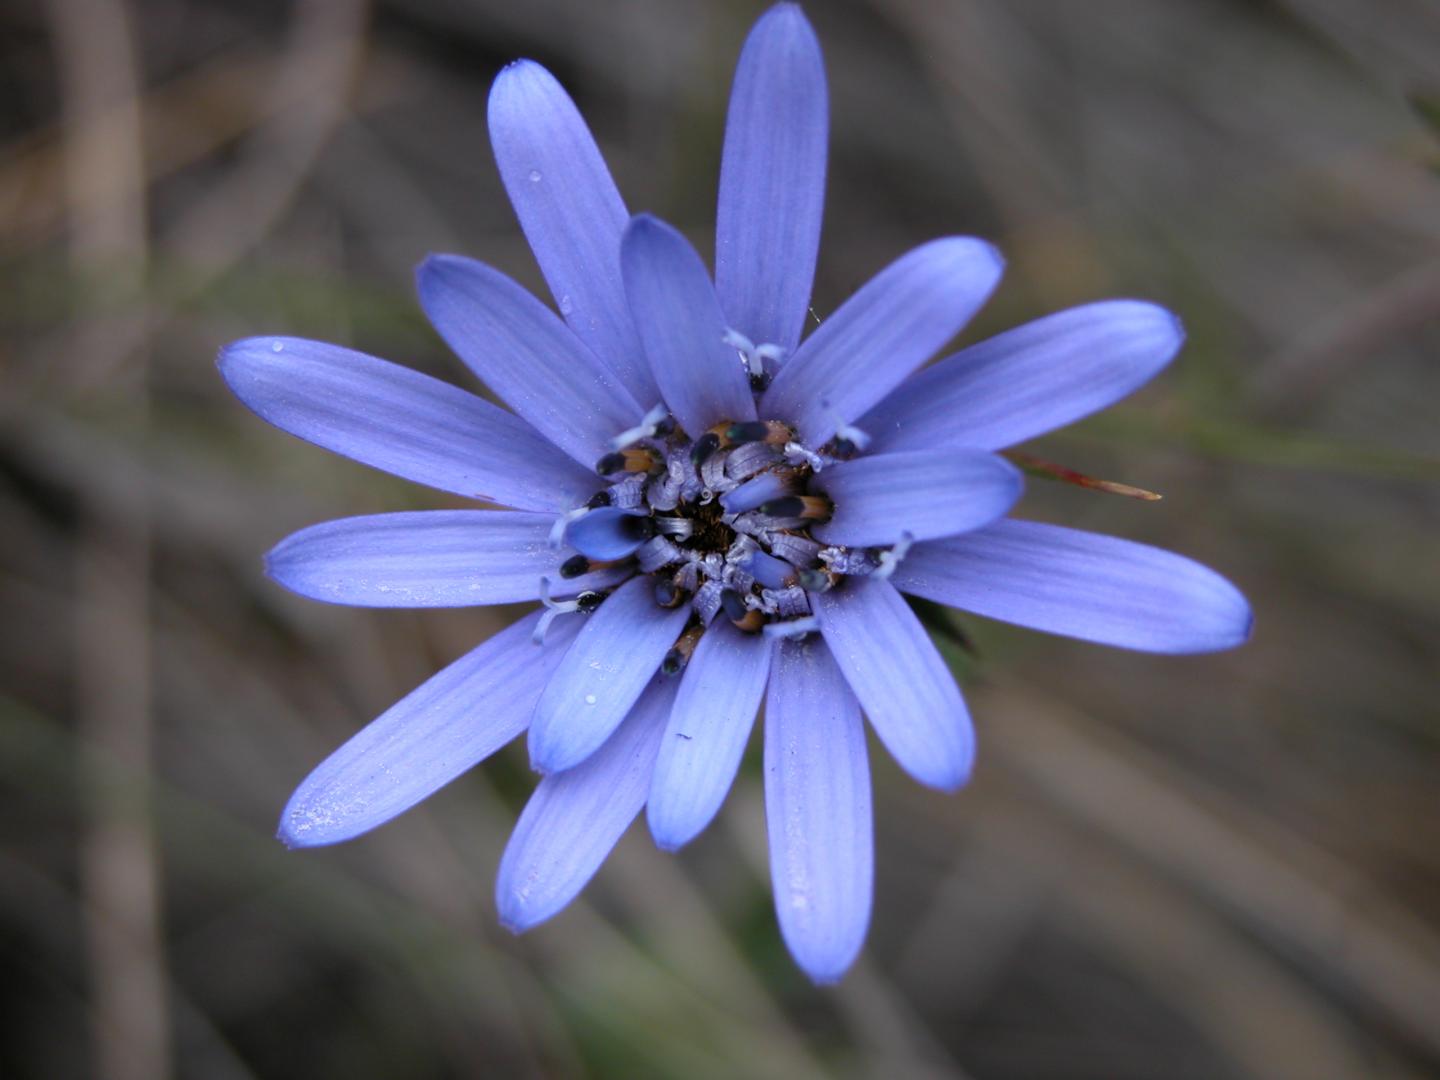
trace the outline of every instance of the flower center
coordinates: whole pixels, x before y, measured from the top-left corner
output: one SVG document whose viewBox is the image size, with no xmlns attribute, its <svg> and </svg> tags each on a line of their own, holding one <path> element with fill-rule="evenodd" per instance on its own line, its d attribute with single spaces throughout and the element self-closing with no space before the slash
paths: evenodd
<svg viewBox="0 0 1440 1080">
<path fill-rule="evenodd" d="M 841 586 L 846 576 L 875 574 L 887 578 L 909 547 L 908 538 L 891 549 L 854 549 L 823 543 L 811 536 L 811 529 L 830 520 L 835 509 L 827 496 L 811 488 L 811 479 L 828 465 L 864 452 L 869 441 L 867 434 L 837 419 L 834 438 L 818 449 L 799 444 L 794 429 L 780 420 L 723 422 L 691 438 L 658 406 L 635 427 L 619 434 L 595 470 L 607 482 L 586 504 L 558 517 L 551 541 L 558 548 L 562 540 L 579 552 L 560 563 L 559 576 L 564 580 L 603 570 L 650 576 L 656 605 L 667 609 L 689 604 L 694 614 L 662 667 L 668 674 L 681 671 L 706 627 L 724 617 L 743 632 L 795 637 L 819 629 L 807 595 Z M 569 601 L 550 600 L 548 580 L 543 595 L 547 610 L 541 629 L 561 613 L 594 611 L 606 593 L 592 589 Z M 770 356 L 752 346 L 739 351 L 754 374 Z"/>
</svg>

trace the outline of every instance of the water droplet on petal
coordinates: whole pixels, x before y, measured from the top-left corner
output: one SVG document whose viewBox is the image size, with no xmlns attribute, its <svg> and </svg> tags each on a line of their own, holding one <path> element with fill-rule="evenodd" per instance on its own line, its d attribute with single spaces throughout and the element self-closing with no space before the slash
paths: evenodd
<svg viewBox="0 0 1440 1080">
<path fill-rule="evenodd" d="M 595 705 L 597 701 L 596 695 L 592 694 L 585 695 L 585 703 L 588 705 Z"/>
<path fill-rule="evenodd" d="M 271 343 L 271 351 L 277 354 L 283 352 L 284 348 L 283 342 L 276 340 Z"/>
<path fill-rule="evenodd" d="M 571 314 L 574 308 L 574 304 L 572 298 L 568 295 L 563 295 L 559 301 L 559 309 L 562 315 L 567 316 Z"/>
<path fill-rule="evenodd" d="M 529 172 L 528 177 L 529 181 L 533 183 L 539 183 L 542 178 L 542 174 L 539 170 L 533 169 Z"/>
</svg>

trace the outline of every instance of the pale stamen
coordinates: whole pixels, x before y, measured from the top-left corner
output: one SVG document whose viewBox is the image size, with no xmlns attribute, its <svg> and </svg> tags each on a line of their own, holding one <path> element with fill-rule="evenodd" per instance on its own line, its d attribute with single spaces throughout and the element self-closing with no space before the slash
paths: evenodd
<svg viewBox="0 0 1440 1080">
<path fill-rule="evenodd" d="M 596 608 L 604 597 L 604 593 L 591 590 L 583 592 L 568 600 L 554 600 L 550 594 L 550 582 L 548 577 L 542 576 L 540 580 L 540 599 L 545 609 L 532 634 L 532 641 L 538 645 L 543 643 L 550 624 L 561 615 L 578 612 L 588 614 Z"/>
<path fill-rule="evenodd" d="M 571 524 L 587 514 L 590 510 L 590 506 L 581 506 L 559 515 L 553 524 L 548 537 L 548 541 L 550 549 L 557 549 L 562 546 L 566 532 Z"/>
<path fill-rule="evenodd" d="M 786 349 L 776 344 L 756 344 L 744 334 L 734 329 L 728 329 L 722 339 L 724 343 L 736 349 L 745 364 L 752 388 L 757 392 L 766 389 L 771 378 L 771 372 L 767 371 L 765 361 L 769 361 L 772 368 L 777 368 L 786 356 Z"/>
<path fill-rule="evenodd" d="M 822 401 L 821 406 L 835 425 L 833 438 L 838 451 L 843 450 L 846 454 L 865 451 L 870 444 L 872 438 L 867 432 L 846 422 L 840 413 L 830 405 L 829 401 Z"/>
<path fill-rule="evenodd" d="M 642 440 L 656 437 L 670 415 L 663 404 L 656 404 L 642 419 L 638 425 L 622 432 L 611 440 L 611 448 L 615 451 L 620 451 Z"/>
<path fill-rule="evenodd" d="M 769 622 L 764 626 L 763 632 L 767 637 L 776 638 L 791 638 L 800 637 L 820 630 L 819 621 L 812 615 L 784 621 Z"/>
<path fill-rule="evenodd" d="M 806 464 L 816 473 L 821 472 L 825 464 L 825 459 L 797 442 L 792 442 L 785 443 L 784 452 L 787 460 L 795 464 Z"/>
<path fill-rule="evenodd" d="M 914 542 L 914 535 L 908 531 L 903 531 L 899 540 L 891 549 L 879 553 L 878 558 L 879 565 L 870 576 L 877 580 L 887 580 L 891 577 L 911 548 Z"/>
</svg>

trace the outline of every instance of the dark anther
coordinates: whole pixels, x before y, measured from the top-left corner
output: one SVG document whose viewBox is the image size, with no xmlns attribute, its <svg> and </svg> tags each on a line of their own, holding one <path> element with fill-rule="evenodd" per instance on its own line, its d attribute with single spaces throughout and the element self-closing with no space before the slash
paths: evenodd
<svg viewBox="0 0 1440 1080">
<path fill-rule="evenodd" d="M 585 555 L 577 554 L 564 561 L 560 568 L 561 578 L 570 579 L 586 574 L 592 568 L 589 560 Z"/>
<path fill-rule="evenodd" d="M 827 591 L 831 588 L 833 583 L 831 574 L 824 569 L 809 568 L 800 570 L 797 576 L 799 584 L 807 591 L 816 592 L 822 592 Z"/>
<path fill-rule="evenodd" d="M 847 438 L 838 436 L 832 441 L 832 447 L 835 457 L 846 459 L 853 457 L 858 453 L 859 449 L 854 442 Z"/>
<path fill-rule="evenodd" d="M 759 373 L 750 373 L 749 378 L 751 390 L 755 393 L 762 393 L 767 390 L 772 380 L 770 373 L 763 371 Z"/>
<path fill-rule="evenodd" d="M 833 513 L 833 508 L 826 498 L 815 495 L 787 496 L 767 501 L 758 508 L 763 515 L 779 518 L 804 518 L 827 522 Z"/>
<path fill-rule="evenodd" d="M 692 464 L 698 468 L 720 447 L 720 436 L 713 432 L 707 432 L 698 438 L 692 446 L 690 455 Z"/>
<path fill-rule="evenodd" d="M 686 628 L 662 662 L 661 670 L 664 675 L 674 675 L 683 670 L 688 663 L 704 630 L 703 626 L 697 624 Z"/>
<path fill-rule="evenodd" d="M 657 605 L 663 608 L 672 609 L 680 606 L 687 594 L 671 578 L 657 578 L 655 585 L 655 598 Z"/>
<path fill-rule="evenodd" d="M 674 432 L 676 427 L 673 417 L 668 415 L 654 425 L 653 430 L 654 435 L 658 437 L 663 437 L 668 436 Z"/>
<path fill-rule="evenodd" d="M 600 605 L 605 598 L 607 594 L 601 591 L 588 590 L 579 594 L 575 599 L 578 611 L 583 614 L 593 613 Z"/>
<path fill-rule="evenodd" d="M 803 508 L 803 504 L 799 496 L 786 496 L 780 498 L 767 501 L 759 507 L 761 513 L 768 516 L 782 518 L 800 517 Z"/>
<path fill-rule="evenodd" d="M 721 604 L 727 618 L 736 621 L 744 618 L 748 612 L 740 593 L 732 589 L 725 589 L 721 594 Z"/>
<path fill-rule="evenodd" d="M 611 499 L 609 492 L 601 490 L 595 493 L 585 504 L 588 509 L 596 509 L 610 505 Z M 607 459 L 601 459 L 603 463 Z"/>
<path fill-rule="evenodd" d="M 656 526 L 653 518 L 646 516 L 628 515 L 620 520 L 620 529 L 629 539 L 643 542 L 652 538 L 656 532 Z"/>
<path fill-rule="evenodd" d="M 659 455 L 647 446 L 631 446 L 619 451 L 607 454 L 597 462 L 596 471 L 602 475 L 610 475 L 622 472 L 645 473 L 650 471 L 660 464 Z"/>
<path fill-rule="evenodd" d="M 725 433 L 726 440 L 734 444 L 741 444 L 765 440 L 769 434 L 769 429 L 766 423 L 762 421 L 751 421 L 732 424 Z"/>
<path fill-rule="evenodd" d="M 741 594 L 734 590 L 726 589 L 721 593 L 721 605 L 726 616 L 738 629 L 752 634 L 761 630 L 765 622 L 765 616 L 761 611 L 747 607 Z"/>
</svg>

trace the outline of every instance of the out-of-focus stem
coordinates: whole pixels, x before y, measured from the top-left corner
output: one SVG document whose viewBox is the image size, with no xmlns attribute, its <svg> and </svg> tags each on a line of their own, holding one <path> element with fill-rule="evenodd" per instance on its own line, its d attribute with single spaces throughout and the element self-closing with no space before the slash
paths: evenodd
<svg viewBox="0 0 1440 1080">
<path fill-rule="evenodd" d="M 88 802 L 80 853 L 80 873 L 90 984 L 95 1074 L 108 1080 L 149 1080 L 170 1074 L 170 1025 L 161 921 L 158 857 L 151 810 L 150 524 L 143 478 L 132 470 L 121 474 L 113 488 L 84 500 L 75 545 L 74 683 L 80 739 L 91 748 L 82 779 Z M 147 255 L 138 65 L 127 12 L 121 0 L 58 0 L 47 7 L 54 37 L 64 112 L 64 185 L 68 209 L 71 259 L 78 277 L 115 292 L 137 315 Z M 106 352 L 104 327 L 79 339 L 86 347 L 69 357 L 71 381 L 101 374 L 101 391 L 142 443 L 149 418 L 143 354 L 122 368 Z"/>
</svg>

